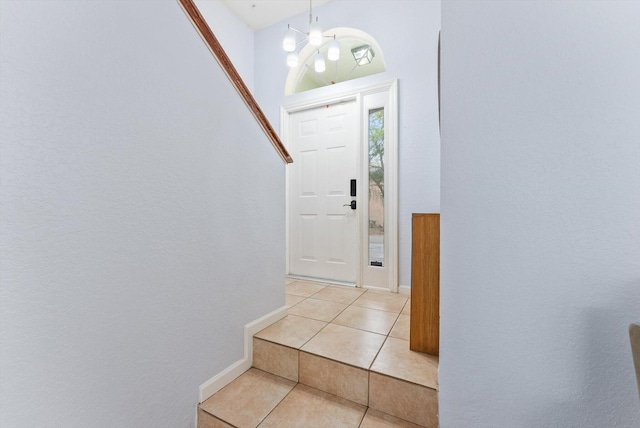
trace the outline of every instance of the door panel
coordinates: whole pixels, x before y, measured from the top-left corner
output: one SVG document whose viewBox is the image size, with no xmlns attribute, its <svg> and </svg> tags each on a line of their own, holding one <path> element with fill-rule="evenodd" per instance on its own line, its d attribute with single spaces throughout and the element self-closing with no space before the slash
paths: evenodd
<svg viewBox="0 0 640 428">
<path fill-rule="evenodd" d="M 289 265 L 291 274 L 352 283 L 356 282 L 359 265 L 359 237 L 356 211 L 347 206 L 351 202 L 350 191 L 350 180 L 357 178 L 359 117 L 355 101 L 343 103 L 292 113 L 290 117 L 290 134 L 289 150 L 297 161 L 290 165 L 291 171 L 289 207 L 290 231 Z"/>
<path fill-rule="evenodd" d="M 317 215 L 300 215 L 299 219 L 300 221 L 299 257 L 302 260 L 313 262 L 317 262 L 317 251 L 316 249 L 317 237 L 316 233 L 317 229 Z"/>
</svg>

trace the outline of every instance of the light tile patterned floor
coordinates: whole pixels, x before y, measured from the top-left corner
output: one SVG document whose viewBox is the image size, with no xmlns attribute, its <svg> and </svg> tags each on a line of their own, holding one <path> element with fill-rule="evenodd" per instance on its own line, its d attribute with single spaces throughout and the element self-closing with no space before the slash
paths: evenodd
<svg viewBox="0 0 640 428">
<path fill-rule="evenodd" d="M 300 355 L 300 383 L 292 382 L 254 368 L 244 374 L 201 405 L 201 410 L 228 413 L 214 413 L 218 419 L 206 414 L 202 419 L 213 418 L 202 427 L 263 427 L 314 426 L 367 428 L 386 427 L 416 427 L 420 426 L 389 415 L 393 412 L 378 406 L 385 414 L 359 403 L 368 403 L 369 370 L 385 391 L 407 382 L 417 388 L 415 394 L 424 393 L 427 386 L 433 397 L 437 394 L 438 358 L 409 350 L 409 324 L 410 302 L 407 295 L 339 286 L 315 282 L 286 279 L 288 316 L 255 335 L 254 344 L 264 346 L 270 342 L 287 347 Z M 273 361 L 260 362 L 255 366 L 275 372 L 282 371 L 282 376 L 297 380 L 297 367 L 278 367 L 274 371 L 268 367 Z M 257 410 L 247 411 L 248 406 L 240 411 L 242 419 L 235 415 L 239 402 L 257 402 Z M 403 413 L 402 419 L 422 421 L 425 416 L 407 417 Z M 285 361 L 286 357 L 273 355 L 266 358 Z M 423 409 L 407 409 L 408 413 L 421 413 Z M 269 352 L 282 352 L 287 351 L 276 347 Z M 332 394 L 315 389 L 315 382 L 320 382 L 318 387 Z"/>
<path fill-rule="evenodd" d="M 437 389 L 437 378 L 438 358 L 409 350 L 409 325 L 410 303 L 409 296 L 382 291 L 338 286 L 316 282 L 298 280 L 286 284 L 288 302 L 297 301 L 288 310 L 289 315 L 279 323 L 291 325 L 292 330 L 304 329 L 304 324 L 299 323 L 301 318 L 309 320 L 321 320 L 327 324 L 307 332 L 304 343 L 296 342 L 297 349 L 357 367 L 367 369 L 403 380 Z M 285 344 L 279 336 L 266 334 L 262 331 L 256 336 L 276 343 Z M 286 321 L 293 317 L 296 322 Z M 321 301 L 331 302 L 325 305 Z M 286 334 L 293 334 L 289 329 Z"/>
<path fill-rule="evenodd" d="M 300 349 L 303 351 L 365 369 L 370 367 L 383 344 L 385 340 L 385 336 L 360 330 L 330 323 Z"/>
</svg>

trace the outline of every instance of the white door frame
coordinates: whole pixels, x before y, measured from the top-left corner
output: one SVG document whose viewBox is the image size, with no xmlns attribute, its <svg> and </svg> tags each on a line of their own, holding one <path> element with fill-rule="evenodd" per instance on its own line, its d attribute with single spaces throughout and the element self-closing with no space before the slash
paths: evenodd
<svg viewBox="0 0 640 428">
<path fill-rule="evenodd" d="M 388 291 L 398 292 L 398 132 L 397 79 L 389 82 L 378 84 L 281 106 L 280 123 L 282 140 L 285 146 L 289 146 L 290 136 L 289 131 L 291 114 L 301 111 L 342 102 L 355 100 L 359 115 L 359 133 L 360 139 L 358 147 L 359 157 L 358 170 L 362 172 L 358 180 L 358 195 L 368 195 L 368 190 L 363 179 L 364 172 L 362 151 L 364 146 L 364 107 L 363 98 L 370 95 L 388 92 L 388 100 L 385 104 L 385 114 L 389 119 L 385 127 L 385 154 L 389 154 L 385 168 L 389 170 L 389 175 L 385 177 L 385 235 L 388 251 Z M 360 264 L 357 274 L 356 286 L 374 288 L 362 283 L 364 270 L 367 266 L 366 253 L 362 250 L 368 237 L 362 235 L 365 210 L 359 209 L 358 214 L 360 241 L 360 253 L 359 258 Z M 286 176 L 286 270 L 289 273 L 289 205 L 290 173 L 287 167 Z M 360 199 L 358 203 L 362 206 L 364 202 Z"/>
</svg>

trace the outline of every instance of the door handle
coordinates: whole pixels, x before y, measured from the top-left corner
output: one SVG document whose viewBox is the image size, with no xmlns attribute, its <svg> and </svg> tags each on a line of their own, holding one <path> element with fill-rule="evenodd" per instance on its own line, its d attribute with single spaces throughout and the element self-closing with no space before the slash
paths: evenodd
<svg viewBox="0 0 640 428">
<path fill-rule="evenodd" d="M 350 206 L 351 209 L 354 210 L 356 209 L 356 200 L 353 200 L 349 203 L 351 204 L 345 204 L 342 206 Z"/>
</svg>

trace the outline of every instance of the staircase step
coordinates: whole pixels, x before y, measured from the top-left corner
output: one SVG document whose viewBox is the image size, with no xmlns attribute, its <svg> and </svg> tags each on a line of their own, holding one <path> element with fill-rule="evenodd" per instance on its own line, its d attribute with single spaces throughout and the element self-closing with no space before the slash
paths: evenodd
<svg viewBox="0 0 640 428">
<path fill-rule="evenodd" d="M 253 337 L 253 367 L 257 368 L 293 381 L 298 383 L 299 371 L 299 353 L 298 349 L 292 348 L 287 346 L 264 340 Z"/>
<path fill-rule="evenodd" d="M 425 427 L 438 427 L 438 422 L 437 414 L 438 410 L 437 392 L 433 389 L 384 375 L 372 372 L 370 376 L 369 391 L 369 404 L 371 408 Z"/>
<path fill-rule="evenodd" d="M 260 425 L 261 428 L 306 427 L 358 427 L 366 412 L 366 406 L 360 405 L 347 400 L 299 383 L 287 396 L 269 415 Z"/>
<path fill-rule="evenodd" d="M 207 414 L 205 418 L 198 418 L 198 428 L 202 428 L 201 419 L 211 424 L 203 426 L 217 427 L 222 422 L 235 427 L 257 427 L 290 392 L 297 384 L 291 381 L 257 369 L 252 368 L 237 378 L 201 404 L 199 409 Z"/>
<path fill-rule="evenodd" d="M 273 427 L 282 428 L 291 427 L 308 428 L 312 427 L 395 428 L 419 428 L 420 426 L 382 412 L 299 383 L 297 385 L 286 379 L 252 368 L 200 405 L 198 412 L 198 428 L 266 428 Z"/>
<path fill-rule="evenodd" d="M 299 367 L 300 373 L 299 382 L 334 395 L 341 397 L 362 405 L 368 406 L 369 396 L 369 372 L 364 369 L 352 366 L 325 358 L 311 353 L 300 351 L 299 356 Z"/>
<path fill-rule="evenodd" d="M 256 334 L 253 339 L 253 368 L 225 387 L 200 406 L 198 428 L 255 427 L 300 427 L 335 426 L 371 428 L 382 427 L 438 427 L 438 358 L 408 350 L 408 298 L 396 294 L 365 291 L 299 281 L 288 284 L 287 290 L 301 295 L 288 295 L 289 315 Z M 339 420 L 327 419 L 338 415 Z"/>
</svg>

